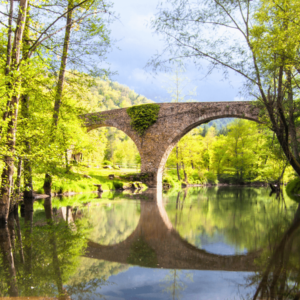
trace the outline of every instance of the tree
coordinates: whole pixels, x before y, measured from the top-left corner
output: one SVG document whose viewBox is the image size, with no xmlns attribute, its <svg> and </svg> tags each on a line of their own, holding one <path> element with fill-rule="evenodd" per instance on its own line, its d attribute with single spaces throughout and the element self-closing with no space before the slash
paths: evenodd
<svg viewBox="0 0 300 300">
<path fill-rule="evenodd" d="M 187 0 L 168 0 L 162 4 L 152 25 L 156 32 L 163 35 L 166 45 L 165 53 L 169 53 L 170 57 L 155 56 L 151 63 L 155 67 L 164 66 L 168 63 L 182 59 L 193 62 L 196 66 L 200 67 L 203 60 L 210 61 L 210 71 L 215 68 L 224 70 L 226 76 L 232 71 L 242 76 L 248 89 L 249 95 L 257 100 L 254 104 L 262 109 L 262 115 L 261 120 L 275 133 L 279 143 L 288 161 L 300 177 L 300 169 L 296 128 L 298 104 L 296 96 L 299 89 L 299 59 L 300 39 L 299 20 L 300 2 L 296 0 L 262 0 L 258 1 L 244 0 L 229 1 L 225 0 L 201 1 L 194 2 Z"/>
<path fill-rule="evenodd" d="M 185 70 L 176 68 L 174 74 L 171 78 L 171 83 L 168 92 L 170 95 L 172 100 L 171 101 L 175 103 L 183 102 L 186 101 L 186 97 L 187 97 L 184 92 L 184 88 L 183 84 L 187 81 L 187 78 L 180 76 L 184 71 Z M 179 161 L 180 151 L 177 143 L 176 148 L 176 161 L 177 177 L 179 181 L 181 180 L 180 171 L 180 165 L 183 167 L 185 180 L 186 180 L 186 172 L 184 168 L 184 164 L 181 160 L 181 165 Z M 192 94 L 188 95 L 189 96 Z"/>
<path fill-rule="evenodd" d="M 49 105 L 48 99 L 52 97 L 53 82 L 57 75 L 55 68 L 56 62 L 53 57 L 61 57 L 61 63 L 57 88 L 54 98 L 55 102 L 54 125 L 59 129 L 67 127 L 58 123 L 58 118 L 63 95 L 63 86 L 65 79 L 67 57 L 73 59 L 73 66 L 77 64 L 77 70 L 83 69 L 84 56 L 97 54 L 101 57 L 111 45 L 105 25 L 104 15 L 108 12 L 109 5 L 101 0 L 85 0 L 75 3 L 70 0 L 65 10 L 60 9 L 64 6 L 64 1 L 54 1 L 50 4 L 43 2 L 39 4 L 20 1 L 18 9 L 18 18 L 14 15 L 13 1 L 10 1 L 9 14 L 1 12 L 1 16 L 8 19 L 7 31 L 0 37 L 6 49 L 6 60 L 1 62 L 1 68 L 4 72 L 4 76 L 1 82 L 5 97 L 6 104 L 2 106 L 1 139 L 1 148 L 4 164 L 2 175 L 0 207 L 0 219 L 2 223 L 7 219 L 13 185 L 14 163 L 16 157 L 25 154 L 25 185 L 32 194 L 31 172 L 32 146 L 26 138 L 28 134 L 29 121 L 34 114 L 30 98 L 37 98 L 40 106 Z M 58 142 L 55 146 L 50 145 L 50 149 L 65 150 L 67 139 L 74 141 L 74 135 L 67 135 L 58 130 Z M 65 119 L 73 120 L 80 132 L 80 121 L 78 117 L 80 111 L 77 106 L 75 110 L 68 110 L 75 114 Z M 34 124 L 34 129 L 45 133 L 44 129 L 50 127 L 45 125 L 45 115 L 41 124 Z M 49 147 L 49 136 L 53 136 L 52 130 L 43 135 L 42 144 L 47 144 L 45 149 Z M 73 56 L 79 48 L 83 52 L 80 58 L 76 59 L 68 53 L 71 48 Z M 66 28 L 62 51 L 59 51 L 61 34 Z M 103 68 L 97 70 L 87 67 L 91 74 L 103 74 Z M 73 82 L 79 83 L 78 78 L 85 78 L 85 84 L 87 76 L 77 72 L 77 77 Z M 18 110 L 19 102 L 21 106 L 21 120 L 17 121 L 19 116 Z M 71 29 L 77 33 L 75 38 L 70 39 Z M 55 151 L 56 157 L 60 160 L 61 151 Z M 69 76 L 69 86 L 71 85 L 73 76 Z M 67 21 L 65 26 L 61 21 L 66 17 Z M 43 11 L 43 24 L 40 18 L 41 11 Z M 44 96 L 40 99 L 37 95 L 37 91 Z M 37 87 L 31 83 L 39 81 Z M 62 147 L 56 147 L 63 140 Z M 1 38 L 7 35 L 7 40 Z M 51 67 L 55 72 L 50 72 Z M 69 104 L 66 100 L 65 107 Z M 11 42 L 14 35 L 14 43 Z M 44 162 L 44 166 L 50 165 Z M 1 20 L 1 25 L 5 24 Z"/>
<path fill-rule="evenodd" d="M 2 118 L 8 118 L 6 135 L 7 137 L 5 145 L 7 151 L 3 161 L 5 165 L 2 174 L 1 194 L 0 195 L 1 199 L 0 204 L 0 222 L 5 224 L 8 216 L 12 188 L 13 184 L 14 164 L 14 159 L 16 140 L 16 132 L 18 113 L 18 108 L 20 96 L 20 92 L 19 88 L 20 80 L 18 75 L 20 68 L 20 64 L 23 34 L 26 21 L 26 17 L 28 4 L 28 0 L 21 0 L 19 4 L 18 16 L 14 33 L 14 40 L 11 50 L 11 24 L 13 4 L 11 4 L 11 14 L 9 17 L 9 30 L 7 48 L 7 53 L 6 74 L 9 74 L 12 79 L 8 83 L 8 90 L 9 94 L 7 102 L 7 109 Z"/>
<path fill-rule="evenodd" d="M 228 152 L 227 147 L 227 139 L 223 137 L 225 136 L 220 136 L 214 141 L 213 145 L 212 158 L 212 165 L 213 167 L 216 171 L 218 179 L 223 172 L 224 166 L 225 168 L 225 163 L 224 163 L 226 160 L 228 155 L 227 152 Z"/>
</svg>

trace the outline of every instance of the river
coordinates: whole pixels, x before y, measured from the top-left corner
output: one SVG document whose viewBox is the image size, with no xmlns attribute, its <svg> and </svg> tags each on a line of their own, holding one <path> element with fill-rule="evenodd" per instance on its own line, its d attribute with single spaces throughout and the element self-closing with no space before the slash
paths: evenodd
<svg viewBox="0 0 300 300">
<path fill-rule="evenodd" d="M 150 189 L 142 193 L 119 193 L 107 192 L 100 195 L 93 194 L 33 201 L 28 201 L 11 214 L 7 228 L 0 229 L 1 264 L 0 275 L 0 297 L 23 297 L 20 299 L 99 299 L 118 300 L 187 299 L 191 300 L 208 299 L 298 299 L 300 288 L 300 209 L 297 202 L 290 199 L 284 193 L 278 197 L 269 194 L 269 189 L 249 187 L 211 187 L 207 188 L 193 188 L 178 191 L 172 190 L 163 193 Z"/>
</svg>

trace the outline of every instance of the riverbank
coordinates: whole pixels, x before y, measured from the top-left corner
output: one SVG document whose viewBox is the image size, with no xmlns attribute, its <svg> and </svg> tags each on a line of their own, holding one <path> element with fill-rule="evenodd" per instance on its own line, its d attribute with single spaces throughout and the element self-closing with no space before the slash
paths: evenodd
<svg viewBox="0 0 300 300">
<path fill-rule="evenodd" d="M 213 186 L 220 187 L 225 187 L 229 186 L 236 187 L 268 187 L 268 185 L 267 183 L 259 182 L 254 182 L 252 183 L 246 183 L 242 184 L 234 183 L 220 183 L 212 184 L 208 183 L 204 184 L 197 184 L 181 183 L 181 187 L 183 188 L 198 187 L 215 187 Z"/>
<path fill-rule="evenodd" d="M 62 169 L 58 169 L 52 177 L 53 181 L 52 186 L 52 192 L 54 196 L 59 195 L 70 195 L 82 193 L 89 193 L 99 191 L 99 184 L 101 186 L 102 191 L 121 190 L 133 188 L 147 188 L 147 186 L 141 182 L 131 181 L 127 179 L 127 175 L 138 171 L 131 169 L 105 169 L 95 168 L 77 167 L 68 172 Z M 43 194 L 44 192 L 43 186 L 44 182 L 44 174 L 35 174 L 33 181 L 33 187 L 36 194 Z"/>
<path fill-rule="evenodd" d="M 181 187 L 183 188 L 188 187 L 199 187 L 203 186 L 207 187 L 212 186 L 258 186 L 256 187 L 263 186 L 268 186 L 268 183 L 263 181 L 258 180 L 246 181 L 242 182 L 234 178 L 234 175 L 223 174 L 219 181 L 217 177 L 213 172 L 207 172 L 201 175 L 204 175 L 199 177 L 199 173 L 195 170 L 195 172 L 190 174 L 184 174 L 180 169 L 180 174 L 181 180 L 178 179 L 177 171 L 173 169 L 171 170 L 167 170 L 164 175 L 163 180 L 164 186 L 169 186 L 178 188 Z"/>
<path fill-rule="evenodd" d="M 52 177 L 53 178 L 52 189 L 53 196 L 58 196 L 60 195 L 69 196 L 77 194 L 91 193 L 99 191 L 99 185 L 102 191 L 120 191 L 128 189 L 140 188 L 145 189 L 146 185 L 133 179 L 139 172 L 134 169 L 117 169 L 89 168 L 81 166 L 79 167 L 74 167 L 71 171 L 67 172 L 63 169 L 58 169 Z M 187 182 L 182 180 L 178 181 L 177 174 L 172 170 L 168 170 L 163 177 L 163 184 L 165 189 L 172 188 L 178 189 L 192 187 L 229 186 L 267 186 L 268 184 L 264 182 L 253 182 L 237 183 L 239 182 L 225 183 L 219 182 L 213 178 L 203 181 L 199 181 L 199 179 L 188 177 Z M 44 182 L 44 174 L 35 174 L 33 181 L 33 186 L 37 197 L 42 194 L 44 194 L 43 186 Z M 300 179 L 295 179 L 290 182 L 287 187 L 287 192 L 291 198 L 295 198 L 295 194 L 300 194 Z"/>
</svg>

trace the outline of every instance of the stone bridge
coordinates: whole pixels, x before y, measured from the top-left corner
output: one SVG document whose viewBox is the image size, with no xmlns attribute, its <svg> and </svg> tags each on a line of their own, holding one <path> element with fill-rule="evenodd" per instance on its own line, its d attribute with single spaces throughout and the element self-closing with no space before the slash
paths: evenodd
<svg viewBox="0 0 300 300">
<path fill-rule="evenodd" d="M 180 236 L 174 228 L 168 217 L 163 204 L 161 190 L 150 189 L 141 195 L 134 195 L 138 198 L 144 198 L 140 201 L 141 209 L 140 220 L 134 232 L 124 241 L 114 245 L 101 245 L 92 241 L 88 243 L 85 256 L 91 258 L 126 264 L 129 263 L 135 265 L 148 266 L 150 255 L 155 263 L 149 266 L 156 268 L 179 269 L 202 270 L 241 271 L 257 271 L 254 261 L 259 257 L 260 251 L 251 252 L 245 255 L 239 255 L 225 256 L 209 253 L 203 250 L 197 248 L 186 241 Z M 134 258 L 133 262 L 130 258 Z"/>
<path fill-rule="evenodd" d="M 219 118 L 241 118 L 251 120 L 258 122 L 259 109 L 254 106 L 252 102 L 205 102 L 183 103 L 161 103 L 157 122 L 150 127 L 141 138 L 130 125 L 131 120 L 127 113 L 126 108 L 88 114 L 82 116 L 85 121 L 85 126 L 90 130 L 101 127 L 114 127 L 124 132 L 133 140 L 137 147 L 141 157 L 141 172 L 148 175 L 145 183 L 150 187 L 155 187 L 162 182 L 162 175 L 164 166 L 170 153 L 179 140 L 187 133 L 194 128 L 200 125 Z"/>
</svg>

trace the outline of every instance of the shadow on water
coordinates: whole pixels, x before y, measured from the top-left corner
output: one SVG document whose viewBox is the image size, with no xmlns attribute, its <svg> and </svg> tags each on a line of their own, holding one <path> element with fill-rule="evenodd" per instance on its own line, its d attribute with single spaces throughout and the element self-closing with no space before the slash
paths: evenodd
<svg viewBox="0 0 300 300">
<path fill-rule="evenodd" d="M 77 299 L 104 298 L 100 290 L 110 284 L 107 279 L 112 275 L 130 271 L 128 266 L 137 266 L 149 272 L 153 268 L 162 274 L 158 288 L 161 294 L 168 299 L 184 299 L 184 296 L 197 272 L 222 272 L 233 271 L 247 274 L 243 284 L 246 288 L 251 287 L 251 292 L 240 299 L 271 300 L 299 299 L 300 265 L 300 206 L 284 198 L 283 194 L 269 198 L 267 190 L 250 188 L 210 188 L 175 191 L 164 195 L 159 191 L 150 189 L 142 194 L 114 196 L 110 199 L 95 197 L 82 205 L 69 203 L 65 206 L 53 205 L 53 200 L 48 198 L 35 204 L 32 199 L 26 199 L 21 206 L 21 219 L 17 207 L 10 214 L 7 226 L 0 229 L 0 297 L 54 297 L 58 299 Z M 225 244 L 236 249 L 230 254 L 224 252 L 216 253 L 206 248 L 205 239 L 210 241 L 209 246 L 219 243 L 222 236 L 221 251 Z M 197 289 L 203 289 L 202 282 L 197 282 Z M 101 243 L 111 238 L 111 242 Z M 242 253 L 237 249 L 247 249 Z M 62 198 L 58 203 L 64 203 Z M 121 226 L 114 226 L 115 222 Z"/>
</svg>

